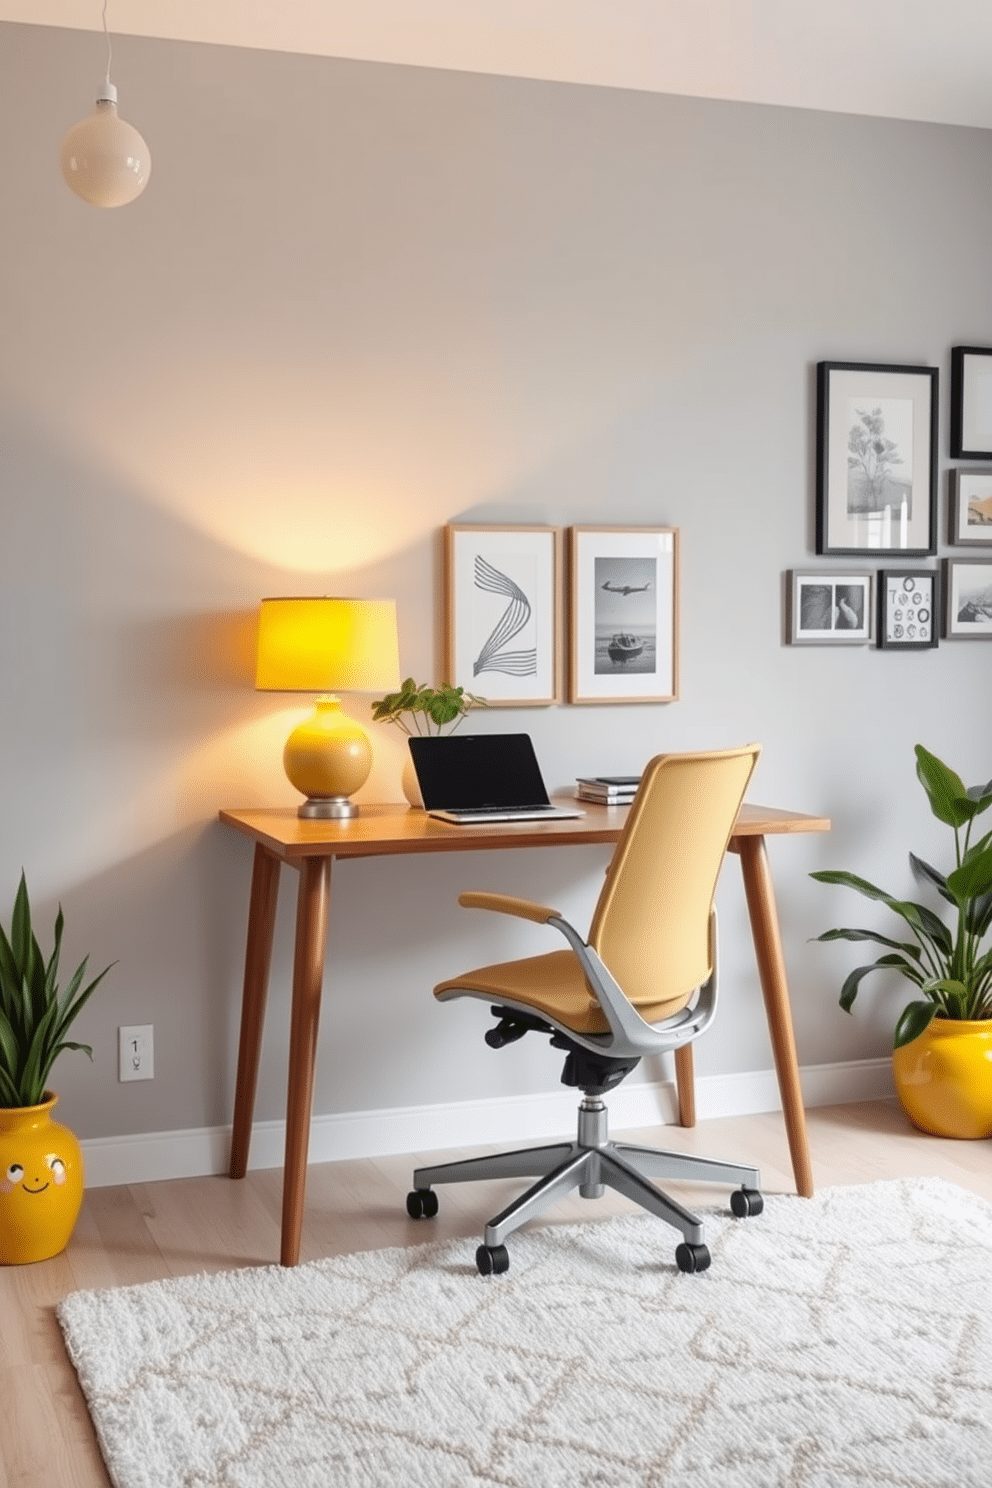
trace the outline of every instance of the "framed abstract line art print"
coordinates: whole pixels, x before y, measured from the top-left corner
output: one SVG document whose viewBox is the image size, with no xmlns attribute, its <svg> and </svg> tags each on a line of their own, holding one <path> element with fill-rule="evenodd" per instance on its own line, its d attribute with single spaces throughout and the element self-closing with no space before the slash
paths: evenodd
<svg viewBox="0 0 992 1488">
<path fill-rule="evenodd" d="M 572 527 L 569 531 L 569 605 L 570 615 L 568 700 L 573 703 L 669 702 L 678 698 L 678 529 L 669 528 Z"/>
<path fill-rule="evenodd" d="M 816 551 L 821 554 L 876 554 L 889 552 L 904 556 L 924 555 L 936 552 L 936 482 L 938 402 L 938 371 L 929 367 L 820 362 L 817 371 Z"/>
<path fill-rule="evenodd" d="M 952 349 L 951 384 L 951 424 L 950 453 L 954 458 L 992 459 L 992 348 L 957 346 Z"/>
<path fill-rule="evenodd" d="M 446 636 L 446 680 L 486 699 L 489 706 L 537 706 L 553 704 L 559 694 L 559 617 L 561 592 L 560 529 L 547 527 L 473 526 L 449 525 L 444 529 Z"/>
<path fill-rule="evenodd" d="M 938 576 L 935 571 L 922 569 L 904 570 L 879 570 L 878 579 L 879 610 L 877 632 L 877 646 L 887 649 L 915 650 L 936 647 L 938 643 Z"/>
<path fill-rule="evenodd" d="M 945 619 L 945 636 L 949 638 L 992 639 L 992 558 L 985 560 L 944 559 Z"/>
<path fill-rule="evenodd" d="M 950 471 L 950 508 L 949 539 L 952 544 L 972 544 L 992 546 L 992 470 L 960 469 Z"/>
<path fill-rule="evenodd" d="M 792 571 L 788 577 L 789 643 L 794 644 L 865 644 L 870 638 L 872 629 L 871 574 L 850 572 Z"/>
</svg>

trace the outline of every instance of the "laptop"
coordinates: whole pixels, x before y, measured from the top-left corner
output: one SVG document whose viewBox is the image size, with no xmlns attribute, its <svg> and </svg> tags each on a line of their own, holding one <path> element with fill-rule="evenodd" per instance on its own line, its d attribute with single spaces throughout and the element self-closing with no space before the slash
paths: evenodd
<svg viewBox="0 0 992 1488">
<path fill-rule="evenodd" d="M 530 736 L 524 733 L 471 735 L 460 734 L 411 737 L 408 742 L 427 814 L 455 824 L 475 824 L 576 818 L 586 814 L 580 809 L 551 806 Z"/>
</svg>

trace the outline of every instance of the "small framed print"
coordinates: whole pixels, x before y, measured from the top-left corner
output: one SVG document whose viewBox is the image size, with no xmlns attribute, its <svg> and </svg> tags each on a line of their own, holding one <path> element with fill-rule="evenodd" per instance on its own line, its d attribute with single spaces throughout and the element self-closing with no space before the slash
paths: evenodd
<svg viewBox="0 0 992 1488">
<path fill-rule="evenodd" d="M 938 602 L 938 574 L 933 570 L 922 569 L 904 570 L 883 569 L 878 574 L 878 605 L 877 644 L 879 648 L 910 650 L 931 648 L 938 646 L 937 608 Z"/>
<path fill-rule="evenodd" d="M 949 539 L 952 544 L 971 544 L 992 546 L 992 469 L 987 471 L 961 468 L 950 471 L 950 521 Z"/>
<path fill-rule="evenodd" d="M 569 531 L 570 643 L 568 699 L 573 703 L 669 702 L 678 698 L 678 530 L 671 528 L 572 527 Z"/>
<path fill-rule="evenodd" d="M 951 422 L 950 453 L 954 458 L 992 459 L 992 348 L 957 346 L 952 349 L 951 384 Z"/>
<path fill-rule="evenodd" d="M 820 362 L 817 371 L 816 551 L 820 554 L 874 554 L 890 552 L 904 556 L 920 556 L 936 552 L 936 479 L 938 403 L 938 370 L 932 367 Z"/>
<path fill-rule="evenodd" d="M 486 699 L 489 706 L 548 706 L 559 697 L 559 619 L 561 591 L 560 529 L 549 527 L 470 526 L 448 525 L 444 530 L 446 622 L 445 678 L 451 683 Z"/>
<path fill-rule="evenodd" d="M 788 636 L 790 644 L 864 644 L 870 639 L 872 626 L 871 574 L 850 572 L 792 571 L 788 576 Z"/>
<path fill-rule="evenodd" d="M 945 620 L 945 636 L 949 638 L 992 639 L 992 558 L 985 560 L 944 559 Z"/>
</svg>

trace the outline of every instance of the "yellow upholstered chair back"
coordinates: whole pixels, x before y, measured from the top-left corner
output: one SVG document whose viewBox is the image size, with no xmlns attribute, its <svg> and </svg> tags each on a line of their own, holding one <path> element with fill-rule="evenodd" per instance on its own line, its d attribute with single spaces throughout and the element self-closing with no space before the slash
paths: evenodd
<svg viewBox="0 0 992 1488">
<path fill-rule="evenodd" d="M 663 1017 L 679 1011 L 711 972 L 710 917 L 717 880 L 735 820 L 760 751 L 758 744 L 736 750 L 660 755 L 649 762 L 610 867 L 590 926 L 589 941 L 632 1004 L 667 1004 Z"/>
</svg>

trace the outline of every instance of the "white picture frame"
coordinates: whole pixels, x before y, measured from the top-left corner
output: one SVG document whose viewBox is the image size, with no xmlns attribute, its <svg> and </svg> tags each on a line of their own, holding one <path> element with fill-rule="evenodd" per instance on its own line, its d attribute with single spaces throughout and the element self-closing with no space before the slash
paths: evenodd
<svg viewBox="0 0 992 1488">
<path fill-rule="evenodd" d="M 569 528 L 569 702 L 579 704 L 674 702 L 679 696 L 678 651 L 679 531 L 671 527 L 631 528 L 582 526 Z"/>
<path fill-rule="evenodd" d="M 444 530 L 445 609 L 445 680 L 485 699 L 489 707 L 549 706 L 560 696 L 561 529 L 553 527 L 522 527 L 448 524 Z"/>
</svg>

